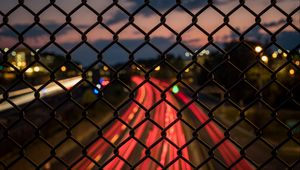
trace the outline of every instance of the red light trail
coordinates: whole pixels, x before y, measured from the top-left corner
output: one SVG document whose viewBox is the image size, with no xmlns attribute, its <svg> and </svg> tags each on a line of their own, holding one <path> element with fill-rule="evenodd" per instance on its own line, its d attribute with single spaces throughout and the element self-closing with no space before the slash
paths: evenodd
<svg viewBox="0 0 300 170">
<path fill-rule="evenodd" d="M 128 166 L 126 161 L 134 159 L 137 162 L 143 160 L 135 169 L 162 169 L 166 167 L 176 170 L 183 169 L 188 170 L 193 168 L 186 162 L 190 160 L 189 152 L 186 145 L 186 136 L 182 124 L 177 118 L 177 111 L 171 106 L 161 99 L 161 93 L 157 89 L 147 82 L 138 89 L 135 100 L 149 110 L 155 103 L 160 102 L 153 110 L 153 121 L 160 125 L 161 127 L 155 125 L 145 118 L 147 111 L 139 107 L 136 103 L 132 102 L 129 107 L 125 110 L 123 114 L 120 114 L 120 118 L 130 125 L 129 129 L 119 121 L 114 121 L 108 130 L 103 132 L 103 138 L 100 138 L 87 149 L 87 155 L 91 158 L 80 157 L 73 169 L 92 169 L 96 167 L 95 163 L 90 159 L 92 159 L 105 169 L 109 170 L 114 169 L 123 169 Z M 237 149 L 228 139 L 224 139 L 224 135 L 215 123 L 211 121 L 204 126 L 207 133 L 210 137 L 215 145 L 219 144 L 216 150 L 220 152 L 226 164 L 229 166 L 236 162 L 234 169 L 253 169 L 250 163 L 243 159 Z M 168 91 L 165 98 L 176 107 L 180 109 L 179 100 L 185 104 L 189 103 L 191 99 L 181 92 L 174 94 Z M 209 120 L 208 116 L 196 104 L 192 103 L 187 107 L 202 124 Z M 168 86 L 168 84 L 156 79 L 150 79 L 162 89 Z M 143 78 L 139 77 L 133 77 L 132 80 L 137 86 L 143 82 Z M 116 155 L 108 148 L 118 147 L 118 154 Z M 146 146 L 151 152 L 150 157 L 146 156 Z M 134 128 L 134 135 L 130 134 L 130 127 Z M 165 131 L 166 136 L 162 137 L 162 130 Z M 138 143 L 142 148 L 138 148 Z M 139 141 L 145 141 L 143 144 Z"/>
</svg>

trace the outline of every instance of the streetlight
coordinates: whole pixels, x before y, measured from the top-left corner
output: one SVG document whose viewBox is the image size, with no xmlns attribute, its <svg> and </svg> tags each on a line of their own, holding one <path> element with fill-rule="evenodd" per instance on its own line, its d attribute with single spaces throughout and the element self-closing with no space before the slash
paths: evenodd
<svg viewBox="0 0 300 170">
<path fill-rule="evenodd" d="M 33 69 L 32 68 L 28 68 L 26 71 L 26 73 L 30 73 L 29 74 L 33 73 Z"/>
<path fill-rule="evenodd" d="M 16 51 L 14 51 L 10 54 L 13 54 L 11 55 L 15 57 L 17 55 Z"/>
<path fill-rule="evenodd" d="M 287 58 L 286 57 L 288 56 L 287 53 L 284 52 L 283 55 L 283 57 Z"/>
<path fill-rule="evenodd" d="M 66 66 L 62 66 L 61 69 L 62 72 L 65 72 L 67 70 Z"/>
<path fill-rule="evenodd" d="M 39 72 L 40 71 L 40 67 L 39 66 L 35 66 L 33 69 L 34 72 Z"/>
<path fill-rule="evenodd" d="M 185 52 L 185 56 L 188 57 L 192 56 L 191 53 L 187 52 Z"/>
<path fill-rule="evenodd" d="M 172 91 L 175 95 L 176 94 L 179 92 L 179 88 L 178 85 L 174 85 L 176 86 L 173 86 Z"/>
<path fill-rule="evenodd" d="M 273 52 L 272 57 L 272 58 L 276 59 L 278 55 L 278 52 L 277 51 Z"/>
<path fill-rule="evenodd" d="M 290 69 L 289 72 L 290 75 L 293 76 L 295 75 L 295 70 L 294 69 Z"/>
<path fill-rule="evenodd" d="M 155 68 L 155 71 L 159 71 L 161 68 L 162 67 L 158 66 Z"/>
<path fill-rule="evenodd" d="M 264 49 L 260 46 L 256 46 L 255 48 L 255 52 L 258 53 L 259 53 Z"/>
<path fill-rule="evenodd" d="M 265 55 L 261 57 L 261 60 L 266 63 L 268 63 L 269 60 L 267 56 L 266 57 Z"/>
<path fill-rule="evenodd" d="M 110 70 L 109 69 L 107 66 L 103 66 L 103 70 L 106 71 Z"/>
<path fill-rule="evenodd" d="M 9 51 L 9 48 L 4 48 L 4 52 L 5 52 Z"/>
</svg>

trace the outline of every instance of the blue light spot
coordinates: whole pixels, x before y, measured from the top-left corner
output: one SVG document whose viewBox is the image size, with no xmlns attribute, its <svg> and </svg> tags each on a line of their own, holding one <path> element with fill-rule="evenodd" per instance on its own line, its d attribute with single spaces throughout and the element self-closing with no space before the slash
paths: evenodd
<svg viewBox="0 0 300 170">
<path fill-rule="evenodd" d="M 97 95 L 98 93 L 99 95 L 99 90 L 97 89 L 93 89 L 93 93 Z"/>
</svg>

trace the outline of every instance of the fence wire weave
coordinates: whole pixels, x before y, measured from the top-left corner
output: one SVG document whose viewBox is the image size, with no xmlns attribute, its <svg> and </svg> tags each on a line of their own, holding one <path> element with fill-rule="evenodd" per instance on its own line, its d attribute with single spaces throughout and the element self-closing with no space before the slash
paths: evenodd
<svg viewBox="0 0 300 170">
<path fill-rule="evenodd" d="M 238 1 L 232 9 L 226 12 L 219 8 L 220 1 L 209 0 L 202 6 L 193 11 L 185 6 L 184 1 L 176 0 L 167 10 L 161 10 L 149 0 L 142 1 L 135 10 L 128 10 L 122 1 L 114 0 L 99 12 L 88 0 L 82 0 L 68 12 L 60 5 L 59 1 L 51 0 L 39 10 L 35 10 L 23 0 L 18 0 L 12 8 L 6 11 L 0 11 L 1 19 L 0 30 L 8 30 L 16 37 L 16 41 L 8 48 L 1 48 L 0 72 L 1 78 L 0 89 L 2 96 L 0 100 L 0 133 L 0 142 L 1 150 L 0 169 L 62 169 L 182 169 L 262 169 L 266 168 L 295 169 L 300 166 L 299 143 L 300 122 L 297 116 L 300 107 L 299 98 L 300 84 L 299 77 L 299 39 L 289 51 L 278 42 L 278 36 L 288 27 L 299 35 L 299 15 L 300 5 L 290 12 L 278 5 L 279 1 L 271 0 L 268 5 L 258 12 L 249 7 L 245 0 Z M 212 10 L 223 18 L 223 22 L 209 32 L 197 19 L 208 10 Z M 273 9 L 285 17 L 284 22 L 275 32 L 262 23 L 262 16 Z M 196 51 L 190 47 L 183 37 L 191 28 L 196 28 L 208 41 Z M 233 15 L 238 15 L 241 9 L 247 11 L 256 21 L 243 31 L 230 24 Z M 175 10 L 180 10 L 191 18 L 190 23 L 183 29 L 179 31 L 168 23 L 168 18 Z M 97 21 L 83 29 L 72 20 L 82 7 L 96 15 Z M 11 15 L 21 9 L 33 17 L 33 22 L 22 30 L 10 22 Z M 50 9 L 54 9 L 60 13 L 64 23 L 51 29 L 41 21 L 41 17 Z M 87 66 L 81 66 L 74 58 L 74 53 L 83 46 L 96 54 L 96 59 Z M 137 18 L 146 9 L 159 18 L 159 22 L 146 30 L 135 22 Z M 162 27 L 174 36 L 174 42 L 164 50 L 160 47 L 165 44 L 156 44 L 152 37 Z M 108 43 L 101 47 L 96 46 L 89 35 L 100 26 L 113 38 Z M 116 9 L 123 13 L 126 23 L 118 28 L 111 28 L 104 16 Z M 121 38 L 128 28 L 132 28 L 142 36 L 142 42 L 134 48 L 123 42 Z M 47 40 L 38 50 L 27 39 L 27 34 L 37 28 L 44 32 Z M 216 37 L 225 27 L 238 37 L 226 48 L 217 42 Z M 129 59 L 116 67 L 107 57 L 115 46 L 123 51 Z M 75 32 L 79 37 L 74 46 L 64 46 L 60 37 L 62 31 L 67 27 Z M 63 60 L 54 65 L 44 62 L 48 48 L 54 46 L 63 54 Z M 22 48 L 33 58 L 24 66 L 13 63 L 11 59 L 16 56 L 12 54 Z M 248 34 L 258 27 L 269 37 L 268 42 L 258 43 L 248 40 Z M 143 62 L 136 57 L 146 46 L 159 55 L 157 59 Z M 181 67 L 170 55 L 179 45 L 190 58 L 177 61 L 184 63 Z M 264 53 L 273 48 L 281 50 L 272 54 L 274 59 L 282 56 L 284 62 L 274 68 L 272 56 L 264 60 Z M 13 92 L 24 88 L 29 89 L 26 93 L 32 98 L 27 102 L 16 100 L 20 95 L 13 96 Z M 206 60 L 213 64 L 200 62 L 203 51 L 213 47 L 218 60 L 211 59 L 213 54 L 206 54 Z M 289 80 L 281 81 L 280 74 L 287 68 Z M 206 93 L 220 93 L 220 98 L 216 100 L 210 98 Z M 255 51 L 245 55 L 252 57 L 249 62 L 239 58 L 249 51 Z M 27 78 L 39 71 L 39 78 L 44 80 L 40 86 L 38 78 Z M 99 88 L 98 81 L 99 77 L 105 77 L 106 84 Z M 16 76 L 12 82 L 5 74 Z M 70 81 L 74 81 L 71 87 L 63 79 Z M 111 129 L 115 129 L 114 135 L 109 135 Z M 264 152 L 267 156 L 261 157 L 260 152 Z M 255 49 L 259 43 L 262 49 Z M 97 116 L 93 112 L 104 113 Z M 234 119 L 228 115 L 235 113 Z M 287 119 L 284 114 L 292 115 Z M 178 93 L 174 87 L 180 88 Z M 269 96 L 281 94 L 273 98 Z"/>
</svg>

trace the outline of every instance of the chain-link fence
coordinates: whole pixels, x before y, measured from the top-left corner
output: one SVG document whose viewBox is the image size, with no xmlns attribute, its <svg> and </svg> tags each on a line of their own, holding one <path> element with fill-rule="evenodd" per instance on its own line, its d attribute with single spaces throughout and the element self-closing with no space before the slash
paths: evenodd
<svg viewBox="0 0 300 170">
<path fill-rule="evenodd" d="M 298 0 L 282 1 L 277 0 L 263 1 L 231 1 L 213 0 L 203 1 L 157 0 L 131 1 L 123 0 L 103 1 L 89 0 L 65 1 L 46 0 L 42 1 L 25 0 L 7 1 L 2 0 L 0 14 L 1 19 L 0 30 L 0 92 L 0 169 L 300 169 L 300 162 L 300 94 L 300 8 Z"/>
</svg>

